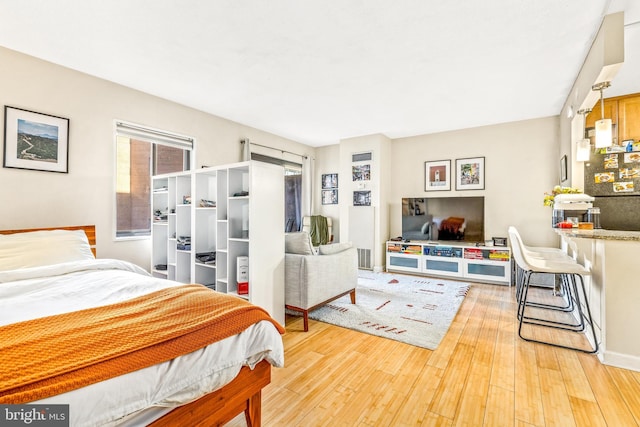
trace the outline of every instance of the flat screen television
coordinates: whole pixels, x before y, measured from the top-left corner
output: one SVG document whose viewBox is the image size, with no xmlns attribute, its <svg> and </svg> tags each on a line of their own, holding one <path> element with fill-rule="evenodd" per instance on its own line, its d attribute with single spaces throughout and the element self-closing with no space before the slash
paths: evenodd
<svg viewBox="0 0 640 427">
<path fill-rule="evenodd" d="M 450 241 L 484 242 L 484 197 L 478 197 L 402 198 L 402 240 Z"/>
</svg>

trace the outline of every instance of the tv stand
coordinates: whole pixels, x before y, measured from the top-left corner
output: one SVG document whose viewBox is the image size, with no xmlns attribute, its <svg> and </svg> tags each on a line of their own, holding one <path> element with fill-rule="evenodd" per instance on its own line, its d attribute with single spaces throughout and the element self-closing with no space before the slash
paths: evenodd
<svg viewBox="0 0 640 427">
<path fill-rule="evenodd" d="M 455 241 L 387 241 L 386 246 L 386 267 L 387 271 L 407 272 L 417 274 L 493 283 L 511 285 L 511 257 L 510 248 L 465 242 Z"/>
</svg>

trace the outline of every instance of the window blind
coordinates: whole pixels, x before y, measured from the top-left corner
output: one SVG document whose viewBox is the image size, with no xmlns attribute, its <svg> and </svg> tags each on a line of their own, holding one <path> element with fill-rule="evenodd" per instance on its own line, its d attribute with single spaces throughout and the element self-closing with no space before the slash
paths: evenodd
<svg viewBox="0 0 640 427">
<path fill-rule="evenodd" d="M 116 121 L 116 133 L 121 136 L 127 137 L 131 139 L 141 140 L 185 150 L 193 150 L 194 146 L 194 140 L 193 138 L 158 130 L 120 121 Z"/>
</svg>

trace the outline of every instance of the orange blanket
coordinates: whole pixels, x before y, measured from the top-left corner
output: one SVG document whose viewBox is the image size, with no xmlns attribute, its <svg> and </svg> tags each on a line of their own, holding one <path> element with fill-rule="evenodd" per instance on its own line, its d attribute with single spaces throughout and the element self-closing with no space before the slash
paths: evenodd
<svg viewBox="0 0 640 427">
<path fill-rule="evenodd" d="M 464 223 L 465 219 L 457 217 L 449 217 L 441 222 L 440 231 L 446 231 L 452 233 L 459 233 L 460 229 Z"/>
<path fill-rule="evenodd" d="M 186 285 L 159 291 L 121 303 L 12 324 L 0 328 L 0 403 L 7 404 L 25 403 L 65 392 L 159 363 L 196 350 L 214 342 L 239 333 L 259 320 L 270 320 L 282 334 L 285 330 L 261 308 L 235 297 L 214 292 L 201 285 Z"/>
</svg>

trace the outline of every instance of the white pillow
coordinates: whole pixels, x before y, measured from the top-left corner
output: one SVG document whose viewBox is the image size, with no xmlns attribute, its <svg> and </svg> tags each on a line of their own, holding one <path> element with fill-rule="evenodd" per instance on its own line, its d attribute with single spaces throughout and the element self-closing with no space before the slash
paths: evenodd
<svg viewBox="0 0 640 427">
<path fill-rule="evenodd" d="M 297 232 L 285 233 L 285 253 L 304 255 L 315 255 L 315 251 L 313 247 L 309 233 L 305 231 Z"/>
<path fill-rule="evenodd" d="M 4 235 L 0 235 L 0 271 L 43 266 L 86 259 L 94 259 L 86 234 L 81 230 L 48 230 Z"/>
<path fill-rule="evenodd" d="M 425 222 L 422 227 L 421 229 L 421 233 L 423 234 L 427 234 L 429 230 L 430 222 Z"/>
<path fill-rule="evenodd" d="M 319 245 L 319 255 L 329 255 L 339 253 L 348 249 L 353 246 L 351 242 L 345 242 L 343 243 L 339 243 L 324 245 Z"/>
</svg>

